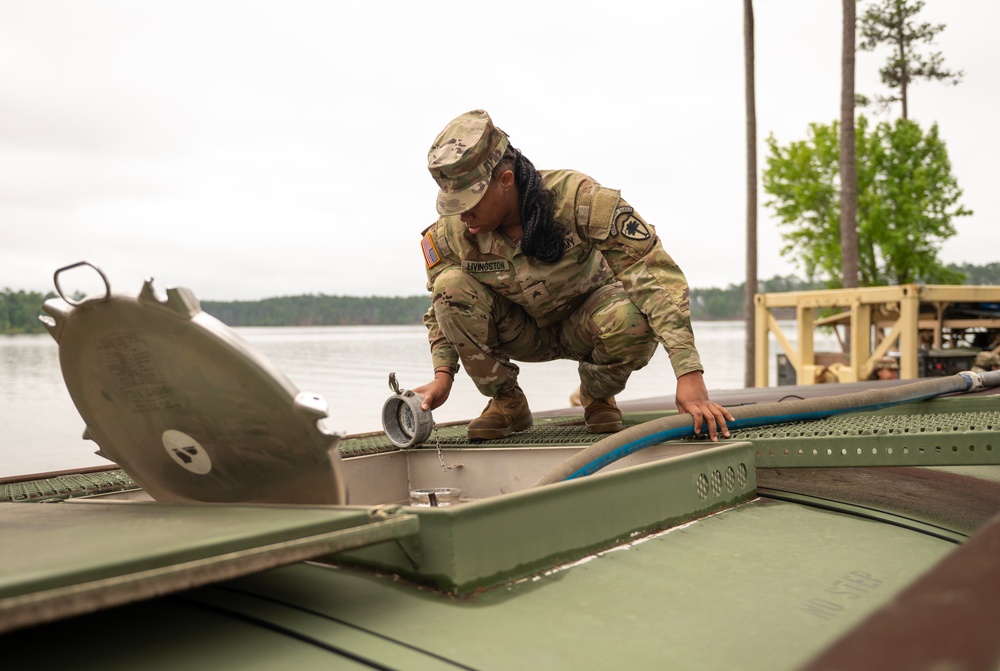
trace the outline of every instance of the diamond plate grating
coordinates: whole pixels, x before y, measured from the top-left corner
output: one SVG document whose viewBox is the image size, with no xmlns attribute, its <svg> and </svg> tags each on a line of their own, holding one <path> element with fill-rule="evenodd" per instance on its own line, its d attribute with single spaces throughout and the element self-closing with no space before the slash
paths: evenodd
<svg viewBox="0 0 1000 671">
<path fill-rule="evenodd" d="M 820 420 L 769 425 L 732 432 L 731 440 L 752 442 L 757 467 L 947 466 L 1000 464 L 1000 396 L 962 399 L 941 399 L 915 404 L 906 404 L 874 412 L 847 414 Z M 438 425 L 421 449 L 440 447 L 523 447 L 557 445 L 587 446 L 608 435 L 588 433 L 579 414 L 537 419 L 532 428 L 501 440 L 469 442 L 465 424 Z M 0 482 L 0 502 L 57 500 L 138 488 L 128 475 L 118 469 L 94 473 L 83 473 L 19 482 Z M 342 457 L 352 457 L 398 450 L 382 432 L 344 438 L 337 444 Z M 623 419 L 627 428 L 665 415 L 660 412 L 626 413 Z M 692 438 L 674 442 L 696 442 L 711 446 L 704 438 Z M 726 472 L 722 485 L 728 488 L 733 475 Z M 706 481 L 706 491 L 717 489 L 719 483 Z M 736 474 L 737 481 L 746 475 Z"/>
<path fill-rule="evenodd" d="M 54 501 L 97 494 L 139 489 L 131 478 L 121 470 L 110 470 L 94 473 L 81 473 L 29 481 L 0 483 L 0 502 Z"/>
<path fill-rule="evenodd" d="M 785 423 L 734 431 L 730 440 L 750 441 L 755 447 L 755 465 L 762 467 L 932 466 L 1000 464 L 1000 408 L 995 397 L 960 399 L 941 399 L 920 403 L 900 405 L 873 412 L 846 414 L 814 421 Z M 606 436 L 587 433 L 579 415 L 538 420 L 533 428 L 502 440 L 469 443 L 464 425 L 438 427 L 425 447 L 509 447 L 545 445 L 589 445 Z M 342 441 L 340 449 L 343 456 L 377 453 L 396 449 L 381 433 Z M 661 416 L 665 413 L 625 413 L 625 426 L 632 426 Z M 697 441 L 709 445 L 702 436 L 677 442 Z"/>
<path fill-rule="evenodd" d="M 576 416 L 537 420 L 533 427 L 504 439 L 470 442 L 467 437 L 467 428 L 465 424 L 450 426 L 436 426 L 429 439 L 420 448 L 434 447 L 439 444 L 443 447 L 522 447 L 556 445 L 590 445 L 608 434 L 592 434 L 587 431 L 582 419 Z M 383 433 L 347 438 L 338 443 L 341 456 L 348 457 L 398 450 Z M 626 420 L 622 423 L 627 427 L 639 422 L 634 420 L 630 422 Z"/>
<path fill-rule="evenodd" d="M 933 413 L 887 412 L 845 415 L 821 420 L 768 426 L 734 432 L 733 439 L 749 440 L 754 444 L 756 465 L 762 467 L 869 466 L 943 466 L 1000 464 L 1000 412 L 991 410 L 963 412 Z"/>
<path fill-rule="evenodd" d="M 976 433 L 993 431 L 1000 428 L 1000 412 L 964 412 L 960 413 L 941 413 L 922 415 L 869 415 L 855 414 L 805 422 L 798 422 L 747 429 L 733 432 L 733 439 L 750 440 L 761 440 L 791 438 L 809 438 L 851 436 L 858 437 L 915 436 L 962 433 L 971 432 Z"/>
</svg>

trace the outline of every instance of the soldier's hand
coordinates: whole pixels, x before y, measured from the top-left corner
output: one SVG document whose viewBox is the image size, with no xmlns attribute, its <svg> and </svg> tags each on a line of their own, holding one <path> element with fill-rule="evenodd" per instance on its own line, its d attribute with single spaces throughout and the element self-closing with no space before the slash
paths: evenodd
<svg viewBox="0 0 1000 671">
<path fill-rule="evenodd" d="M 435 373 L 434 379 L 428 383 L 412 390 L 414 393 L 419 394 L 423 397 L 423 402 L 421 406 L 422 410 L 432 410 L 438 408 L 446 402 L 449 396 L 453 383 L 453 379 L 451 375 L 442 371 Z"/>
<path fill-rule="evenodd" d="M 699 370 L 678 377 L 675 401 L 679 412 L 691 414 L 694 420 L 694 429 L 696 436 L 701 433 L 703 424 L 707 424 L 709 436 L 713 442 L 717 442 L 720 433 L 725 438 L 729 438 L 730 434 L 726 421 L 735 421 L 731 413 L 722 406 L 710 400 L 703 378 L 703 374 Z"/>
</svg>

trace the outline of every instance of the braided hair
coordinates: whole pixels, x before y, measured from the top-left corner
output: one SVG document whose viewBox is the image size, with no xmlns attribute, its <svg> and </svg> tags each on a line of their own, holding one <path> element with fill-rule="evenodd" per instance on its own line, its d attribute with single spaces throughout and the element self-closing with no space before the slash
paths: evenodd
<svg viewBox="0 0 1000 671">
<path fill-rule="evenodd" d="M 562 258 L 564 249 L 563 240 L 565 233 L 564 227 L 554 217 L 553 192 L 543 188 L 541 176 L 532 163 L 518 150 L 509 146 L 494 171 L 494 176 L 508 169 L 513 171 L 516 185 L 518 190 L 522 229 L 521 248 L 525 254 L 544 263 L 555 263 Z"/>
</svg>

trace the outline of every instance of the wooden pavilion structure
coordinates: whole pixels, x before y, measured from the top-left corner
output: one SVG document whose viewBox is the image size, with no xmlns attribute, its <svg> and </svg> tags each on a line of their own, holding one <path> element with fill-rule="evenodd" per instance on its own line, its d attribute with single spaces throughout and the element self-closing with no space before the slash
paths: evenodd
<svg viewBox="0 0 1000 671">
<path fill-rule="evenodd" d="M 797 384 L 813 384 L 826 381 L 853 382 L 867 379 L 878 358 L 889 355 L 898 356 L 901 380 L 921 377 L 920 357 L 932 352 L 941 353 L 962 348 L 971 355 L 984 349 L 1000 351 L 1000 286 L 942 285 L 907 285 L 757 294 L 755 298 L 755 387 L 769 387 L 770 334 L 774 336 L 795 373 Z M 832 326 L 841 345 L 840 353 L 817 353 L 814 346 L 816 329 Z M 796 341 L 794 346 L 775 314 L 794 310 Z"/>
</svg>

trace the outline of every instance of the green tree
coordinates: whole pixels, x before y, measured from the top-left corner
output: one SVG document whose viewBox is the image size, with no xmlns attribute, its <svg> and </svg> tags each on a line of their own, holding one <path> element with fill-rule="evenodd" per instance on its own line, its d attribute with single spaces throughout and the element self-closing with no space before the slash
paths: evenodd
<svg viewBox="0 0 1000 671">
<path fill-rule="evenodd" d="M 938 259 L 940 244 L 957 233 L 951 219 L 973 214 L 958 203 L 962 193 L 952 175 L 947 151 L 935 125 L 925 134 L 916 122 L 900 119 L 893 123 L 883 122 L 872 128 L 862 114 L 857 121 L 856 135 L 859 271 L 862 286 L 923 282 L 943 284 L 961 283 L 964 276 L 944 266 Z M 785 228 L 782 255 L 791 255 L 800 264 L 809 281 L 822 280 L 828 287 L 841 287 L 838 122 L 828 125 L 810 124 L 808 138 L 781 148 L 773 136 L 768 138 L 769 154 L 763 177 L 764 191 L 772 197 L 764 204 L 772 208 Z"/>
<path fill-rule="evenodd" d="M 908 119 L 908 86 L 918 79 L 939 81 L 956 86 L 964 76 L 964 72 L 947 70 L 943 66 L 943 57 L 939 51 L 926 56 L 917 52 L 918 43 L 933 44 L 934 37 L 946 28 L 944 24 L 917 23 L 915 17 L 926 4 L 921 0 L 883 0 L 878 4 L 872 4 L 862 16 L 860 32 L 862 40 L 859 46 L 862 50 L 873 51 L 881 45 L 892 45 L 893 51 L 880 71 L 882 82 L 892 91 L 899 91 L 888 96 L 874 95 L 874 102 L 882 109 L 894 102 L 902 102 L 902 119 Z M 867 104 L 868 100 L 860 96 L 861 105 Z"/>
<path fill-rule="evenodd" d="M 22 290 L 16 292 L 6 287 L 0 293 L 0 333 L 9 334 L 40 333 L 46 330 L 38 317 L 43 314 L 41 307 L 45 300 L 54 296 L 51 292 L 45 295 L 35 292 L 26 292 Z"/>
</svg>

